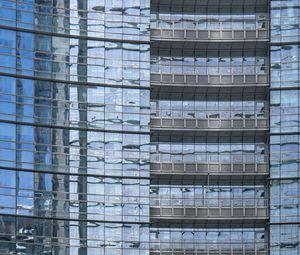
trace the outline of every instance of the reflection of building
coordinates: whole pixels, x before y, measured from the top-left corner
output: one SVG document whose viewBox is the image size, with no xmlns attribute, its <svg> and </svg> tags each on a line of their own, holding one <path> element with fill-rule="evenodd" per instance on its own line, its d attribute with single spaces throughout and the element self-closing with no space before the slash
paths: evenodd
<svg viewBox="0 0 300 255">
<path fill-rule="evenodd" d="M 18 1 L 0 0 L 0 254 L 99 254 L 152 255 L 231 254 L 263 255 L 270 254 L 299 254 L 299 62 L 299 2 L 295 0 L 252 0 L 180 1 L 158 0 L 105 1 L 71 0 L 66 1 L 38 0 Z"/>
<path fill-rule="evenodd" d="M 299 1 L 282 1 L 271 1 L 271 37 L 270 56 L 271 60 L 270 75 L 270 184 L 270 254 L 299 254 L 300 221 L 299 200 L 300 187 L 299 176 L 299 109 Z"/>
<path fill-rule="evenodd" d="M 18 1 L 2 0 L 0 6 L 0 52 L 1 56 L 0 79 L 0 177 L 1 194 L 0 221 L 0 254 L 7 254 L 136 254 L 140 251 L 144 254 L 148 253 L 149 203 L 149 119 L 150 114 L 149 91 L 149 5 L 148 1 L 94 1 L 80 0 L 58 1 Z"/>
</svg>

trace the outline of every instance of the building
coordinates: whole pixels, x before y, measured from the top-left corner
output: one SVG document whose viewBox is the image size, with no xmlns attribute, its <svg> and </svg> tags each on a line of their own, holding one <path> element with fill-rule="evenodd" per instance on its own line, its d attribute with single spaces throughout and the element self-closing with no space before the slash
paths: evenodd
<svg viewBox="0 0 300 255">
<path fill-rule="evenodd" d="M 1 69 L 1 154 L 0 158 L 1 172 L 1 235 L 0 254 L 94 254 L 147 254 L 149 242 L 149 118 L 150 114 L 149 89 L 149 69 L 150 53 L 148 24 L 150 16 L 149 2 L 144 0 L 128 1 L 96 1 L 86 0 L 54 1 L 50 0 L 22 1 L 1 1 Z"/>
<path fill-rule="evenodd" d="M 107 255 L 215 255 L 219 254 L 272 255 L 300 254 L 300 230 L 299 131 L 299 28 L 300 0 L 201 0 L 196 1 L 146 0 L 0 0 L 0 254 Z"/>
</svg>

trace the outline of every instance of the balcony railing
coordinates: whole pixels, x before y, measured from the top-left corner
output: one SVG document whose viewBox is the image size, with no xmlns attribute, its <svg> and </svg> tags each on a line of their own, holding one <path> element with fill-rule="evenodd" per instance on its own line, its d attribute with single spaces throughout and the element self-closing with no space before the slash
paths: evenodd
<svg viewBox="0 0 300 255">
<path fill-rule="evenodd" d="M 155 250 L 150 250 L 150 255 L 215 255 L 219 254 L 232 255 L 267 255 L 269 254 L 267 250 L 261 251 L 254 251 L 256 250 L 251 251 L 245 250 L 246 251 L 240 250 L 231 250 L 226 251 L 222 250 L 215 250 L 211 249 L 213 250 L 192 250 L 194 251 L 188 250 L 165 250 L 161 251 Z"/>
<path fill-rule="evenodd" d="M 174 199 L 168 198 L 164 199 L 160 198 L 150 198 L 150 213 L 151 217 L 173 219 L 171 218 L 190 219 L 199 219 L 204 218 L 205 220 L 209 219 L 232 218 L 236 218 L 240 219 L 247 218 L 268 218 L 268 199 L 229 199 L 225 198 L 215 199 L 190 199 L 186 198 L 182 199 Z"/>
<path fill-rule="evenodd" d="M 269 36 L 267 30 L 233 30 L 229 31 L 207 30 L 198 30 L 176 29 L 160 29 L 151 29 L 151 39 L 161 39 L 196 40 L 204 40 L 202 41 L 211 40 L 251 40 L 249 41 L 256 40 L 268 40 Z"/>
<path fill-rule="evenodd" d="M 228 84 L 238 86 L 245 86 L 251 84 L 251 85 L 256 84 L 266 84 L 269 82 L 268 73 L 256 74 L 239 74 L 235 73 L 231 74 L 198 74 L 178 74 L 156 73 L 151 73 L 151 84 L 156 83 L 175 84 L 189 84 L 197 86 L 202 85 L 224 85 Z"/>
<path fill-rule="evenodd" d="M 151 22 L 151 35 L 152 39 L 169 39 L 202 40 L 267 40 L 269 37 L 267 16 L 263 15 L 259 15 L 248 20 L 240 18 L 234 21 L 234 17 L 228 17 L 227 20 L 220 20 L 204 18 L 200 20 L 187 19 L 175 20 L 163 20 L 158 17 Z"/>
<path fill-rule="evenodd" d="M 214 197 L 210 198 L 198 196 L 188 197 L 177 196 L 171 195 L 170 196 L 164 195 L 158 195 L 160 196 L 150 197 L 150 203 L 151 207 L 160 206 L 162 207 L 167 206 L 174 207 L 174 208 L 178 207 L 201 208 L 227 208 L 225 207 L 234 208 L 243 208 L 268 207 L 268 200 L 263 198 L 246 197 L 234 198 L 223 197 L 215 198 Z"/>
<path fill-rule="evenodd" d="M 227 242 L 213 243 L 205 242 L 205 240 L 188 240 L 183 242 L 179 242 L 169 241 L 171 242 L 163 241 L 159 241 L 155 242 L 155 241 L 150 242 L 150 250 L 152 255 L 164 254 L 175 255 L 184 254 L 188 255 L 193 254 L 238 254 L 267 255 L 268 247 L 267 242 L 257 242 L 251 241 L 246 243 L 240 242 Z"/>
<path fill-rule="evenodd" d="M 171 0 L 151 0 L 151 10 L 157 10 L 161 8 L 169 9 L 175 6 L 176 7 L 181 9 L 185 9 L 190 8 L 190 10 L 194 10 L 195 8 L 199 9 L 200 7 L 205 8 L 209 7 L 210 8 L 217 8 L 221 10 L 223 10 L 223 8 L 229 7 L 234 10 L 236 8 L 240 9 L 246 7 L 251 8 L 255 7 L 257 9 L 261 9 L 265 10 L 269 4 L 269 0 L 258 0 L 260 1 L 254 0 L 216 0 L 212 1 L 212 0 L 191 1 L 177 1 L 175 2 Z"/>
<path fill-rule="evenodd" d="M 150 166 L 151 172 L 153 174 L 183 174 L 181 175 L 188 174 L 196 175 L 205 174 L 234 174 L 238 175 L 239 174 L 267 174 L 269 170 L 268 169 L 268 164 L 266 163 L 233 163 L 206 163 L 208 164 L 200 163 L 178 163 L 170 162 L 166 163 L 156 162 L 152 162 Z"/>
<path fill-rule="evenodd" d="M 267 255 L 270 254 L 266 251 L 244 251 L 246 252 L 240 251 L 198 251 L 150 251 L 150 255 L 213 255 L 217 254 L 234 255 Z"/>
<path fill-rule="evenodd" d="M 178 75 L 185 74 L 214 75 L 238 75 L 236 74 L 245 75 L 255 75 L 268 74 L 268 67 L 266 64 L 266 59 L 264 58 L 257 59 L 253 58 L 250 60 L 244 61 L 229 61 L 228 59 L 223 62 L 219 62 L 221 60 L 216 58 L 215 57 L 215 61 L 219 61 L 217 63 L 211 64 L 209 58 L 204 58 L 199 61 L 195 59 L 191 59 L 191 61 L 178 61 L 175 57 L 165 61 L 155 58 L 151 60 L 151 73 L 166 74 L 173 74 Z M 247 62 L 251 60 L 251 65 Z M 254 62 L 259 62 L 255 64 Z"/>
<path fill-rule="evenodd" d="M 266 130 L 269 126 L 267 117 L 250 119 L 251 118 L 227 119 L 219 119 L 215 118 L 209 119 L 211 118 L 205 119 L 196 119 L 163 117 L 153 117 L 152 115 L 150 123 L 152 128 L 156 128 L 171 129 L 173 128 L 178 129 L 195 129 L 199 130 L 200 129 L 204 130 L 209 129 L 225 130 L 230 129 L 239 129 L 237 130 L 243 129 L 247 130 L 248 129 L 259 129 Z"/>
</svg>

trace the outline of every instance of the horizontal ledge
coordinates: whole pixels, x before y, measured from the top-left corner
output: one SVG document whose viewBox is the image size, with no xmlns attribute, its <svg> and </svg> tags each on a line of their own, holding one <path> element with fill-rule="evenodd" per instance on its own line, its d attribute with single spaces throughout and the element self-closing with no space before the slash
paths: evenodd
<svg viewBox="0 0 300 255">
<path fill-rule="evenodd" d="M 239 132 L 258 131 L 268 131 L 269 129 L 268 127 L 258 128 L 208 128 L 188 128 L 184 127 L 180 128 L 169 126 L 162 127 L 151 125 L 151 131 L 168 131 L 172 132 L 177 131 L 185 131 L 183 132 L 197 131 L 216 132 L 216 131 L 225 132 Z"/>
<path fill-rule="evenodd" d="M 300 176 L 297 176 L 293 177 L 269 177 L 268 180 L 270 181 L 274 181 L 272 180 L 276 181 L 280 181 L 283 180 L 281 181 L 288 180 L 299 180 L 300 178 Z"/>
<path fill-rule="evenodd" d="M 300 221 L 297 221 L 293 222 L 289 221 L 287 222 L 268 222 L 268 225 L 300 225 Z"/>
<path fill-rule="evenodd" d="M 184 175 L 188 175 L 196 177 L 196 176 L 203 177 L 201 176 L 210 177 L 214 178 L 213 177 L 221 175 L 226 177 L 229 176 L 254 176 L 265 175 L 269 175 L 269 173 L 267 172 L 223 172 L 191 172 L 185 171 L 179 172 L 163 170 L 151 170 L 150 173 L 154 175 L 167 175 L 174 176 L 178 175 L 179 176 Z M 275 177 L 274 180 L 277 180 Z M 278 179 L 282 180 L 281 178 Z"/>
<path fill-rule="evenodd" d="M 190 6 L 191 8 L 195 8 L 195 6 L 206 6 L 225 5 L 229 6 L 234 5 L 242 6 L 246 5 L 247 6 L 260 4 L 258 5 L 268 6 L 269 2 L 266 0 L 209 0 L 193 1 L 177 0 L 176 2 L 180 7 Z M 174 1 L 170 0 L 151 0 L 151 4 L 152 6 L 169 5 L 174 5 Z"/>
<path fill-rule="evenodd" d="M 229 217 L 208 217 L 204 215 L 203 217 L 188 217 L 184 216 L 180 217 L 181 216 L 166 216 L 151 214 L 151 219 L 160 219 L 179 220 L 204 220 L 205 222 L 211 220 L 232 220 L 236 221 L 251 220 L 255 221 L 257 220 L 266 219 L 266 220 L 270 217 L 266 216 L 254 217 L 250 217 L 244 216 L 246 217 L 233 217 L 235 216 Z M 267 207 L 265 210 L 267 211 Z M 241 210 L 243 210 L 242 207 Z"/>
<path fill-rule="evenodd" d="M 229 40 L 231 41 L 225 40 L 222 41 L 218 40 L 208 40 L 204 41 L 196 40 L 184 40 L 186 39 L 179 40 L 175 40 L 171 38 L 167 38 L 163 39 L 157 39 L 151 40 L 151 53 L 155 50 L 168 50 L 169 52 L 173 50 L 175 51 L 180 50 L 188 51 L 205 50 L 209 51 L 218 50 L 238 50 L 242 51 L 247 50 L 247 51 L 252 50 L 258 50 L 258 49 L 267 51 L 269 47 L 268 40 L 254 40 L 250 41 L 240 40 Z"/>
<path fill-rule="evenodd" d="M 242 83 L 234 85 L 222 84 L 207 84 L 203 85 L 197 84 L 179 83 L 181 84 L 169 83 L 156 83 L 151 82 L 151 99 L 154 100 L 165 98 L 170 99 L 179 94 L 183 94 L 190 95 L 191 99 L 194 98 L 195 94 L 220 95 L 220 94 L 237 96 L 242 98 L 247 96 L 247 99 L 251 98 L 257 100 L 265 100 L 268 94 L 269 90 L 268 91 L 269 85 L 267 84 L 251 84 L 247 85 Z"/>
<path fill-rule="evenodd" d="M 299 90 L 300 89 L 299 86 L 295 87 L 294 85 L 294 87 L 290 86 L 286 87 L 274 87 L 270 86 L 269 89 L 271 91 L 276 91 L 281 90 L 279 91 L 284 90 Z"/>
<path fill-rule="evenodd" d="M 214 39 L 203 39 L 195 38 L 179 37 L 155 36 L 151 35 L 151 42 L 158 41 L 162 41 L 181 42 L 195 42 L 200 43 L 202 42 L 207 43 L 205 42 L 214 43 L 220 43 L 224 42 L 229 43 L 235 43 L 233 42 L 239 43 L 258 42 L 264 42 L 268 43 L 269 42 L 269 38 L 256 38 L 246 39 L 248 38 L 240 39 Z"/>
<path fill-rule="evenodd" d="M 157 179 L 159 182 L 161 179 L 162 183 L 164 180 L 168 181 L 186 181 L 190 180 L 195 181 L 203 180 L 212 182 L 216 181 L 219 182 L 232 181 L 232 182 L 263 181 L 267 180 L 270 172 L 264 172 L 242 173 L 244 172 L 236 173 L 231 173 L 217 172 L 213 173 L 209 172 L 204 173 L 190 172 L 183 172 L 179 173 L 163 171 L 156 171 L 150 170 L 151 180 Z"/>
<path fill-rule="evenodd" d="M 199 44 L 197 45 L 201 45 L 201 43 L 210 43 L 208 44 L 217 43 L 240 43 L 244 44 L 251 43 L 256 43 L 260 42 L 262 43 L 266 43 L 266 47 L 268 45 L 269 39 L 270 38 L 264 38 L 258 39 L 260 38 L 242 39 L 205 39 L 180 37 L 171 37 L 155 36 L 151 35 L 151 42 L 170 42 L 168 43 L 184 42 L 192 43 L 193 42 Z"/>
<path fill-rule="evenodd" d="M 236 83 L 215 83 L 211 84 L 207 83 L 199 84 L 201 83 L 191 83 L 187 82 L 181 83 L 177 83 L 170 81 L 171 82 L 157 81 L 151 81 L 151 86 L 157 86 L 162 87 L 160 86 L 169 87 L 189 87 L 196 88 L 194 87 L 200 88 L 198 87 L 209 88 L 235 88 L 240 87 L 244 88 L 251 87 L 265 87 L 269 88 L 271 86 L 267 83 L 242 83 L 244 82 Z M 291 88 L 287 88 L 290 89 L 299 89 L 294 87 L 293 87 Z M 280 88 L 279 88 L 280 90 L 282 89 Z"/>
<path fill-rule="evenodd" d="M 167 205 L 151 205 L 150 208 L 153 209 L 157 209 L 162 210 L 166 209 L 171 210 L 175 209 L 190 210 L 253 210 L 251 209 L 258 210 L 267 210 L 269 206 L 265 205 L 259 205 L 255 206 L 255 202 L 252 206 L 247 205 L 243 206 L 242 205 L 238 206 L 225 206 L 220 204 L 219 206 L 204 206 L 198 205 L 200 206 L 195 206 L 185 205 L 187 206 L 179 205 L 175 205 L 171 206 Z M 166 201 L 179 200 L 179 198 L 174 198 L 172 199 Z M 258 199 L 252 199 L 252 201 L 258 202 Z M 260 202 L 266 202 L 267 200 L 268 199 L 264 199 Z M 229 202 L 233 201 L 233 199 L 227 199 Z M 197 197 L 193 201 L 197 202 Z M 245 199 L 239 199 L 242 200 L 247 200 L 247 198 L 243 198 Z M 184 201 L 184 198 L 180 199 L 180 200 Z M 172 218 L 172 215 L 165 215 L 167 216 L 171 216 Z M 248 217 L 246 216 L 245 216 L 241 218 Z M 236 216 L 232 216 L 230 217 L 234 217 Z M 215 218 L 217 217 L 213 217 L 211 218 Z M 209 201 L 209 199 L 206 200 Z M 221 198 L 220 201 L 222 200 Z M 226 218 L 228 217 L 223 217 Z"/>
<path fill-rule="evenodd" d="M 167 184 L 167 185 L 174 184 L 182 184 L 197 185 L 201 184 L 206 185 L 209 183 L 211 185 L 226 185 L 230 184 L 231 186 L 238 185 L 260 185 L 258 184 L 264 185 L 268 179 L 269 173 L 264 173 L 242 174 L 231 174 L 217 173 L 213 174 L 209 173 L 203 174 L 197 174 L 189 173 L 185 172 L 180 174 L 158 172 L 150 171 L 150 181 L 152 185 L 156 185 Z"/>
<path fill-rule="evenodd" d="M 207 130 L 201 129 L 203 130 L 195 129 L 187 129 L 181 128 L 183 129 L 167 128 L 159 128 L 151 127 L 151 131 L 150 135 L 151 136 L 151 141 L 154 142 L 156 138 L 156 137 L 163 136 L 181 136 L 185 138 L 187 138 L 197 136 L 210 136 L 214 137 L 223 136 L 238 137 L 242 136 L 243 137 L 248 137 L 265 136 L 269 133 L 268 129 L 252 130 L 247 129 L 241 130 L 235 129 L 225 129 L 221 130 L 213 129 Z"/>
<path fill-rule="evenodd" d="M 159 224 L 157 225 L 165 224 L 193 224 L 202 225 L 206 227 L 213 228 L 223 228 L 227 227 L 231 228 L 234 227 L 238 227 L 238 228 L 242 226 L 245 227 L 265 227 L 266 223 L 269 221 L 269 217 L 265 217 L 257 218 L 258 217 L 250 218 L 252 217 L 244 218 L 222 218 L 224 219 L 218 218 L 193 218 L 187 219 L 189 218 L 184 218 L 164 217 L 166 218 L 159 217 L 152 215 L 150 215 L 150 223 L 153 224 Z"/>
<path fill-rule="evenodd" d="M 152 250 L 150 248 L 150 255 L 192 255 L 190 254 L 197 255 L 217 255 L 221 254 L 226 255 L 237 255 L 241 254 L 246 255 L 267 255 L 269 254 L 267 250 L 263 251 L 259 250 L 252 250 L 252 251 L 248 249 L 247 250 L 237 249 L 228 250 L 220 249 L 209 249 L 205 251 L 206 250 L 189 249 L 185 250 L 177 249 L 174 248 L 173 250 L 165 250 L 167 249 L 157 250 L 158 249 Z"/>
</svg>

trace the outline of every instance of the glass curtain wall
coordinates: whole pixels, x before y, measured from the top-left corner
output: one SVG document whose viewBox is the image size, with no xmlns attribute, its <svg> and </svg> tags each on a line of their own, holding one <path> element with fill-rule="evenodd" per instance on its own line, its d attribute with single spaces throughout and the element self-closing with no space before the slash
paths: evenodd
<svg viewBox="0 0 300 255">
<path fill-rule="evenodd" d="M 264 255 L 268 253 L 268 240 L 266 224 L 268 220 L 268 190 L 266 178 L 268 173 L 269 153 L 268 125 L 269 121 L 269 107 L 268 84 L 269 67 L 268 32 L 268 3 L 258 1 L 158 1 L 153 0 L 151 7 L 151 102 L 151 156 L 150 215 L 151 219 L 150 240 L 151 254 L 257 254 Z"/>
<path fill-rule="evenodd" d="M 299 254 L 300 228 L 299 220 L 300 216 L 299 203 L 300 195 L 299 184 L 299 155 L 300 149 L 299 120 L 299 32 L 299 14 L 300 4 L 298 0 L 271 0 L 271 69 L 270 120 L 271 131 L 270 144 L 270 176 L 271 174 L 270 186 L 270 254 L 274 255 L 293 254 Z"/>
<path fill-rule="evenodd" d="M 184 13 L 182 13 L 178 7 L 174 6 L 171 12 L 163 8 L 161 8 L 160 12 L 151 12 L 151 28 L 162 28 L 198 30 L 254 30 L 265 29 L 268 27 L 267 22 L 267 16 L 265 12 L 260 13 L 252 7 L 244 8 L 242 6 L 234 8 L 230 8 L 223 6 L 221 14 L 220 11 L 217 7 L 213 8 L 208 8 L 205 6 L 197 6 L 195 3 L 195 8 Z"/>
<path fill-rule="evenodd" d="M 52 254 L 63 255 L 126 254 L 130 255 L 149 254 L 149 118 L 150 114 L 149 71 L 150 58 L 149 45 L 150 4 L 148 0 L 117 1 L 103 0 L 26 0 L 20 1 L 0 0 L 0 192 L 0 254 Z"/>
</svg>

